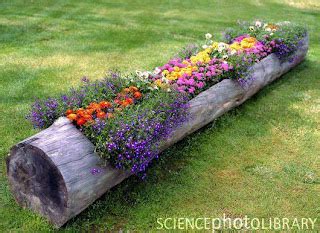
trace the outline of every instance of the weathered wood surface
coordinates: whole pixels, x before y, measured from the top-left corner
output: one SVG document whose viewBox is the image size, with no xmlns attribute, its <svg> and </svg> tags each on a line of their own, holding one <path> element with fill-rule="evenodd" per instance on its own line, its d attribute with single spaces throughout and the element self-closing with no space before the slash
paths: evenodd
<svg viewBox="0 0 320 233">
<path fill-rule="evenodd" d="M 11 190 L 18 204 L 39 213 L 49 219 L 56 227 L 60 227 L 87 207 L 108 190 L 119 183 L 130 175 L 130 173 L 115 169 L 109 165 L 102 167 L 102 162 L 95 152 L 93 144 L 66 118 L 59 118 L 52 126 L 27 139 L 12 147 L 10 155 L 7 159 L 7 173 Z M 253 80 L 249 88 L 243 88 L 235 81 L 226 79 L 200 94 L 190 101 L 190 120 L 174 131 L 171 137 L 160 147 L 162 151 L 183 138 L 204 126 L 231 109 L 241 104 L 265 86 L 279 77 L 301 62 L 306 55 L 308 48 L 308 37 L 306 37 L 298 51 L 292 57 L 294 61 L 281 63 L 275 55 L 271 54 L 260 62 L 254 65 Z M 95 168 L 100 168 L 100 173 L 94 174 L 90 172 Z"/>
</svg>

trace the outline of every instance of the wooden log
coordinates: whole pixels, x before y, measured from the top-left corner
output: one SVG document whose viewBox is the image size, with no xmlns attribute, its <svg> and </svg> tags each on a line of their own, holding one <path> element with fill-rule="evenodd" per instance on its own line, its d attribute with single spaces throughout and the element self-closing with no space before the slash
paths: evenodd
<svg viewBox="0 0 320 233">
<path fill-rule="evenodd" d="M 109 165 L 102 166 L 103 162 L 94 151 L 94 146 L 67 118 L 61 117 L 52 126 L 21 142 L 11 148 L 10 155 L 7 159 L 7 174 L 11 190 L 18 204 L 25 208 L 29 208 L 47 218 L 57 227 L 60 227 L 70 219 L 78 214 L 86 208 L 109 189 L 131 175 L 128 171 L 117 170 Z M 300 48 L 291 56 L 292 61 L 281 63 L 273 53 L 253 66 L 253 82 L 248 88 L 241 87 L 237 81 L 226 79 L 200 94 L 191 100 L 189 112 L 190 120 L 174 131 L 170 138 L 161 145 L 161 152 L 183 138 L 204 126 L 231 109 L 241 104 L 265 86 L 279 77 L 301 62 L 306 55 L 308 48 L 308 37 L 304 37 Z M 90 172 L 95 168 L 99 168 L 100 172 L 94 175 Z"/>
</svg>

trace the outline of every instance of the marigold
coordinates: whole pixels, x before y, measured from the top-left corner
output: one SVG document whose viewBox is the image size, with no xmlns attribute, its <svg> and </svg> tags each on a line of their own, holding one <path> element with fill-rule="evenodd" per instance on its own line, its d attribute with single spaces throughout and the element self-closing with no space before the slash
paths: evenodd
<svg viewBox="0 0 320 233">
<path fill-rule="evenodd" d="M 85 124 L 86 122 L 87 121 L 83 118 L 81 118 L 77 120 L 77 125 L 81 126 Z"/>
<path fill-rule="evenodd" d="M 137 91 L 135 92 L 134 93 L 134 98 L 139 99 L 143 96 L 142 95 L 141 92 Z"/>
<path fill-rule="evenodd" d="M 99 104 L 101 108 L 108 108 L 112 107 L 112 104 L 110 102 L 106 101 L 101 101 Z"/>
<path fill-rule="evenodd" d="M 72 111 L 74 110 L 69 109 L 66 111 L 66 115 L 68 115 L 74 112 Z"/>
<path fill-rule="evenodd" d="M 125 88 L 123 90 L 125 93 L 129 93 L 131 91 L 130 88 Z"/>
<path fill-rule="evenodd" d="M 99 119 L 103 118 L 106 118 L 106 113 L 102 111 L 97 113 L 97 118 L 101 118 Z"/>
<path fill-rule="evenodd" d="M 107 113 L 107 118 L 110 119 L 110 118 L 114 118 L 114 114 L 111 113 Z"/>
<path fill-rule="evenodd" d="M 130 86 L 129 88 L 131 92 L 137 92 L 139 89 L 138 88 L 134 86 Z"/>
<path fill-rule="evenodd" d="M 69 120 L 73 120 L 72 121 L 77 119 L 77 115 L 73 113 L 69 114 L 68 113 L 67 117 Z"/>
<path fill-rule="evenodd" d="M 134 102 L 132 98 L 127 98 L 126 100 L 129 104 L 133 104 Z"/>
</svg>

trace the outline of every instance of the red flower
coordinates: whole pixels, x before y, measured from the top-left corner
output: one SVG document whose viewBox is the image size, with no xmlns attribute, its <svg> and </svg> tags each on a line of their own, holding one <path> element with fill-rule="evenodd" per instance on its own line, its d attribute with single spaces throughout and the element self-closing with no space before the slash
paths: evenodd
<svg viewBox="0 0 320 233">
<path fill-rule="evenodd" d="M 139 99 L 143 96 L 142 95 L 141 92 L 137 91 L 135 92 L 134 93 L 134 98 Z"/>
<path fill-rule="evenodd" d="M 132 98 L 127 98 L 126 100 L 130 106 L 131 103 L 132 105 L 133 103 L 134 102 Z"/>
<path fill-rule="evenodd" d="M 73 110 L 69 109 L 66 111 L 66 115 L 72 114 L 73 112 Z"/>
<path fill-rule="evenodd" d="M 107 101 L 101 101 L 99 104 L 101 108 L 108 108 L 112 107 L 111 103 Z"/>
<path fill-rule="evenodd" d="M 97 113 L 97 118 L 106 118 L 106 113 L 102 111 Z"/>
<path fill-rule="evenodd" d="M 86 120 L 83 118 L 81 118 L 77 120 L 77 125 L 81 126 L 86 123 Z"/>
</svg>

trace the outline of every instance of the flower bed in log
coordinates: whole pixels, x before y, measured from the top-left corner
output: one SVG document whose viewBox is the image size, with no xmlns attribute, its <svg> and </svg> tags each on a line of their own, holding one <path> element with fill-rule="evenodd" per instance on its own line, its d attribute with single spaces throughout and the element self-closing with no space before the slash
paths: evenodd
<svg viewBox="0 0 320 233">
<path fill-rule="evenodd" d="M 38 100 L 33 104 L 29 118 L 35 127 L 44 130 L 14 146 L 7 161 L 7 170 L 11 189 L 20 205 L 31 208 L 45 216 L 57 226 L 61 226 L 72 217 L 78 214 L 106 191 L 130 175 L 135 174 L 144 178 L 146 170 L 152 160 L 158 157 L 163 150 L 205 125 L 232 108 L 241 104 L 266 85 L 285 73 L 303 60 L 308 50 L 308 38 L 305 28 L 291 23 L 272 24 L 258 21 L 251 23 L 243 23 L 237 27 L 225 30 L 223 42 L 215 42 L 209 33 L 205 34 L 206 40 L 203 45 L 194 44 L 185 47 L 169 62 L 150 71 L 139 71 L 125 76 L 118 72 L 111 72 L 103 80 L 91 81 L 86 78 L 82 78 L 82 86 L 56 98 L 49 98 L 45 100 Z"/>
</svg>

